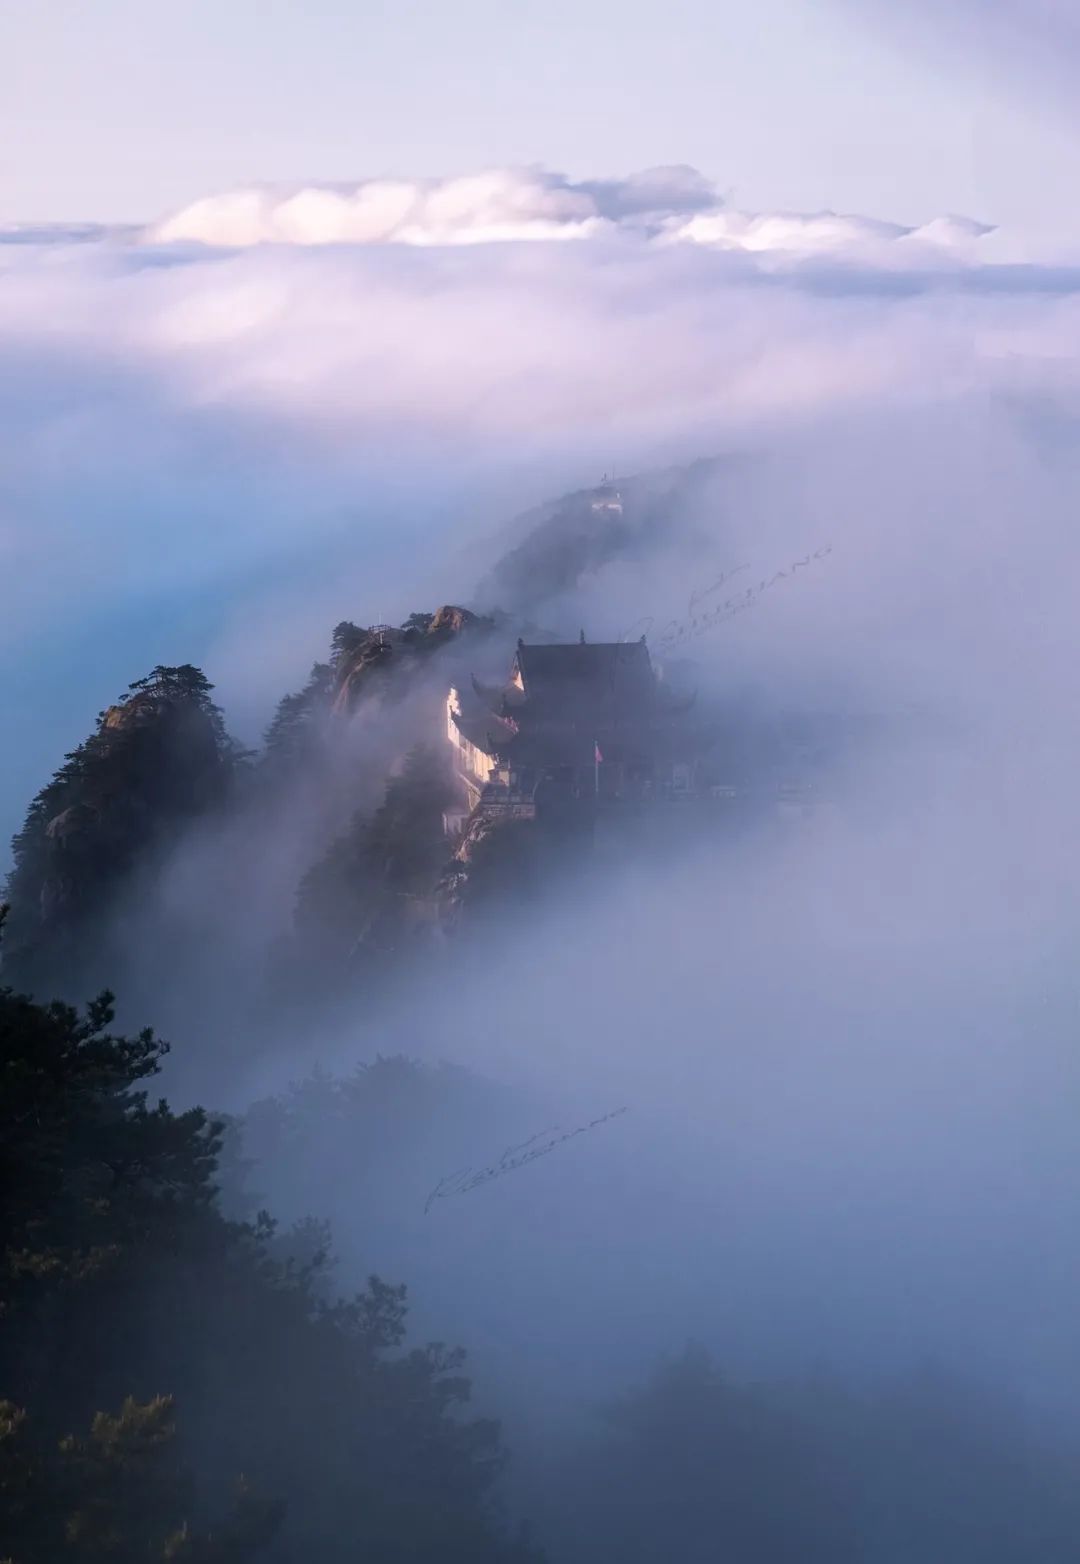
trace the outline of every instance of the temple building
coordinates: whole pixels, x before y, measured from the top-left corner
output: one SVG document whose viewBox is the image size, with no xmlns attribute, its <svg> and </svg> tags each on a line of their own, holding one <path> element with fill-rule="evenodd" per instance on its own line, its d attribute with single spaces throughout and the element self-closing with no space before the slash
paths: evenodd
<svg viewBox="0 0 1080 1564">
<path fill-rule="evenodd" d="M 447 732 L 462 790 L 460 809 L 448 812 L 445 826 L 452 836 L 477 809 L 528 818 L 578 806 L 589 808 L 691 796 L 695 792 L 697 737 L 686 717 L 694 698 L 676 698 L 656 676 L 645 641 L 589 644 L 583 636 L 573 644 L 527 644 L 519 640 L 508 679 L 503 685 L 487 686 L 473 678 L 469 690 L 450 689 L 447 704 Z"/>
</svg>

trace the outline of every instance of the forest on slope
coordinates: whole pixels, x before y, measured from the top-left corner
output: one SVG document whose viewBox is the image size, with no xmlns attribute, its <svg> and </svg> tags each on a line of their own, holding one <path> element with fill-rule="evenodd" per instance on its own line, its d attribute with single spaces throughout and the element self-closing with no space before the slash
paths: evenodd
<svg viewBox="0 0 1080 1564">
<path fill-rule="evenodd" d="M 147 1031 L 130 1038 L 113 1033 L 107 994 L 81 1014 L 61 1003 L 41 1005 L 7 990 L 0 992 L 0 1044 L 5 1088 L 0 1103 L 0 1309 L 0 1542 L 12 1564 L 89 1560 L 428 1560 L 456 1564 L 540 1560 L 538 1537 L 555 1560 L 731 1557 L 768 1564 L 797 1559 L 890 1561 L 912 1556 L 987 1561 L 1071 1559 L 1080 1519 L 1073 1450 L 1031 1440 L 1015 1407 L 938 1371 L 856 1392 L 841 1381 L 733 1382 L 701 1346 L 677 1350 L 583 1426 L 554 1432 L 519 1416 L 518 1457 L 508 1486 L 499 1424 L 472 1412 L 460 1351 L 410 1342 L 405 1287 L 373 1276 L 359 1293 L 339 1294 L 330 1230 L 314 1218 L 278 1225 L 262 1210 L 243 1220 L 225 1210 L 248 1199 L 249 1179 L 294 1181 L 292 1206 L 301 1210 L 346 1146 L 362 1142 L 366 1164 L 348 1199 L 362 1204 L 361 1232 L 389 1219 L 380 1194 L 407 1131 L 427 1133 L 440 1117 L 474 1117 L 484 1084 L 400 1060 L 379 1059 L 349 1079 L 316 1078 L 229 1125 L 195 1108 L 179 1113 L 149 1095 L 167 1046 Z"/>
</svg>

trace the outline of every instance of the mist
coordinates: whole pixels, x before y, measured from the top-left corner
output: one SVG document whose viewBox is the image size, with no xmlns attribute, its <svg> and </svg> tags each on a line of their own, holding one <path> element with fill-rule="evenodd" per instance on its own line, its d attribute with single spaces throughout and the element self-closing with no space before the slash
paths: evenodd
<svg viewBox="0 0 1080 1564">
<path fill-rule="evenodd" d="M 1037 422 L 1067 416 L 1076 389 L 1069 348 L 1076 335 L 1076 270 L 1010 236 L 927 215 L 919 230 L 848 216 L 738 213 L 685 171 L 657 171 L 648 178 L 575 185 L 533 170 L 426 191 L 424 212 L 449 212 L 466 245 L 419 213 L 411 231 L 346 245 L 330 223 L 304 241 L 224 249 L 212 205 L 200 208 L 200 242 L 163 242 L 158 230 L 10 234 L 1 248 L 0 389 L 4 411 L 4 484 L 0 513 L 7 584 L 1 623 L 8 658 L 18 649 L 20 675 L 5 682 L 6 716 L 21 732 L 1 804 L 10 828 L 60 748 L 75 742 L 105 700 L 150 662 L 193 658 L 208 665 L 240 736 L 255 743 L 280 691 L 316 657 L 327 624 L 348 613 L 370 621 L 409 613 L 414 594 L 466 595 L 483 570 L 482 543 L 506 519 L 551 495 L 593 482 L 606 467 L 635 472 L 766 442 L 776 425 L 814 419 L 824 410 L 982 394 L 1035 403 Z M 488 232 L 540 211 L 550 226 L 494 241 Z M 353 198 L 369 209 L 383 187 L 367 184 Z"/>
<path fill-rule="evenodd" d="M 370 697 L 326 729 L 319 764 L 194 824 L 114 914 L 127 957 L 117 982 L 125 1025 L 154 1021 L 176 1044 L 161 1077 L 169 1098 L 227 1112 L 247 1171 L 224 1190 L 238 1214 L 262 1202 L 284 1222 L 327 1219 L 343 1288 L 373 1273 L 409 1282 L 415 1331 L 466 1345 L 479 1404 L 504 1418 L 515 1461 L 507 1501 L 537 1516 L 555 1558 L 586 1557 L 590 1505 L 560 1466 L 597 1436 L 598 1413 L 689 1342 L 701 1343 L 735 1385 L 765 1387 L 790 1416 L 792 1387 L 826 1381 L 846 1401 L 823 1445 L 835 1450 L 919 1369 L 991 1397 L 988 1425 L 1073 1458 L 1078 1392 L 1078 872 L 1072 794 L 1080 747 L 1075 704 L 1076 272 L 978 259 L 982 231 L 950 229 L 943 244 L 853 223 L 827 240 L 797 224 L 758 254 L 680 229 L 721 215 L 692 181 L 645 233 L 622 231 L 615 194 L 553 182 L 488 189 L 455 231 L 462 193 L 410 187 L 408 213 L 356 242 L 385 190 L 289 208 L 268 198 L 203 202 L 127 247 L 9 267 L 30 326 L 5 316 L 4 385 L 14 394 L 13 340 L 42 330 L 33 312 L 60 298 L 67 344 L 28 387 L 30 442 L 12 457 L 15 561 L 29 585 L 5 617 L 31 668 L 13 710 L 32 760 L 59 753 L 126 659 L 199 658 L 242 737 L 254 742 L 276 696 L 300 687 L 338 618 L 394 623 L 447 601 L 511 616 L 485 641 L 457 643 L 396 698 Z M 449 684 L 504 676 L 523 622 L 571 641 L 645 638 L 662 675 L 694 687 L 736 772 L 757 732 L 815 735 L 811 808 L 714 813 L 693 833 L 606 838 L 507 908 L 366 984 L 267 997 L 305 873 L 382 794 L 414 745 L 443 745 Z M 552 519 L 540 506 L 612 468 L 655 496 L 646 527 L 549 590 L 505 563 Z M 417 1061 L 421 1082 L 350 1118 L 339 1091 L 382 1057 Z M 430 1199 L 442 1178 L 550 1133 L 551 1152 L 450 1198 Z M 97 599 L 80 607 L 87 558 L 64 517 L 74 491 L 85 518 L 127 490 L 107 529 L 93 528 Z M 101 365 L 97 304 L 120 297 L 121 365 Z M 851 1557 L 903 1557 L 872 1541 Z M 701 458 L 693 481 L 663 475 Z M 995 1557 L 977 1540 L 955 1559 Z"/>
<path fill-rule="evenodd" d="M 658 630 L 725 565 L 749 558 L 765 575 L 825 540 L 833 549 L 814 574 L 782 580 L 750 610 L 683 647 L 701 685 L 731 698 L 733 714 L 873 716 L 876 725 L 825 770 L 812 818 L 729 831 L 685 850 L 582 866 L 538 907 L 447 959 L 436 980 L 368 1013 L 361 1002 L 332 1025 L 246 1067 L 232 1101 L 268 1094 L 315 1064 L 340 1074 L 376 1052 L 445 1059 L 512 1086 L 569 1126 L 625 1105 L 626 1117 L 514 1176 L 422 1214 L 424 1192 L 455 1165 L 498 1153 L 530 1124 L 519 1106 L 506 1132 L 494 1116 L 485 1141 L 447 1148 L 445 1166 L 420 1144 L 403 1176 L 408 1196 L 388 1248 L 404 1275 L 428 1274 L 443 1319 L 457 1286 L 463 1338 L 476 1303 L 471 1267 L 455 1282 L 451 1255 L 467 1241 L 498 1256 L 497 1340 L 510 1339 L 538 1386 L 554 1374 L 598 1393 L 605 1377 L 593 1327 L 602 1318 L 610 1373 L 689 1335 L 747 1372 L 876 1369 L 937 1357 L 1025 1394 L 1042 1413 L 1071 1418 L 1075 1353 L 1075 982 L 1076 874 L 1066 822 L 1077 733 L 1067 704 L 1070 456 L 1051 472 L 1005 411 L 975 406 L 950 416 L 903 413 L 808 430 L 739 474 L 735 497 L 714 484 L 715 548 L 691 575 L 620 565 L 588 586 L 580 616 L 613 636 L 655 605 Z M 303 1180 L 303 1202 L 321 1199 L 342 1253 L 351 1245 L 352 1182 L 339 1159 L 324 1191 Z M 536 1287 L 561 1301 L 537 1313 Z"/>
<path fill-rule="evenodd" d="M 726 711 L 733 739 L 752 723 L 872 719 L 822 770 L 811 817 L 716 828 L 692 847 L 611 849 L 558 879 L 542 900 L 406 974 L 388 993 L 358 993 L 246 1040 L 236 1010 L 238 972 L 261 979 L 272 940 L 286 929 L 298 875 L 359 802 L 320 795 L 316 827 L 291 792 L 265 817 L 184 844 L 158 892 L 207 941 L 175 992 L 143 951 L 137 962 L 169 1035 L 189 1037 L 169 1086 L 238 1113 L 318 1068 L 340 1077 L 379 1054 L 451 1062 L 508 1091 L 458 1125 L 414 1124 L 372 1193 L 365 1158 L 334 1137 L 322 1177 L 318 1146 L 256 1169 L 253 1180 L 282 1217 L 327 1216 L 342 1266 L 411 1278 L 418 1319 L 468 1344 L 493 1397 L 526 1399 L 535 1417 L 557 1382 L 581 1416 L 643 1364 L 689 1337 L 709 1344 L 730 1371 L 756 1376 L 829 1370 L 860 1381 L 931 1359 L 1017 1394 L 1039 1418 L 1074 1423 L 1076 1340 L 1075 978 L 1076 868 L 1067 827 L 1077 734 L 1069 706 L 1072 453 L 1049 457 L 1007 405 L 971 403 L 825 420 L 761 445 L 731 471 L 723 465 L 648 562 L 618 559 L 542 610 L 555 628 L 617 638 L 646 624 Z M 347 731 L 348 777 L 381 778 L 408 740 L 438 732 L 447 667 L 400 707 L 358 712 Z M 553 1125 L 570 1128 L 621 1107 L 625 1116 L 503 1180 L 423 1210 L 440 1177 Z M 697 635 L 679 632 L 723 570 L 749 563 L 756 584 L 826 544 L 830 552 L 800 574 L 784 573 L 750 609 Z M 482 674 L 509 658 L 501 644 L 480 657 Z M 495 1266 L 495 1297 L 476 1292 Z"/>
</svg>

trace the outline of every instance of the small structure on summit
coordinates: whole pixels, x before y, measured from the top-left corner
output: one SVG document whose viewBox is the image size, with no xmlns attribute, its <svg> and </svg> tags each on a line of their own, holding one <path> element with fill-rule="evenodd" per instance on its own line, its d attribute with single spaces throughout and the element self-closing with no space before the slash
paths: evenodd
<svg viewBox="0 0 1080 1564">
<path fill-rule="evenodd" d="M 621 516 L 623 512 L 623 506 L 622 497 L 613 480 L 605 474 L 599 486 L 594 490 L 591 505 L 592 512 L 600 515 Z"/>
<path fill-rule="evenodd" d="M 447 701 L 447 730 L 463 795 L 460 808 L 447 814 L 447 832 L 454 835 L 475 810 L 530 819 L 549 806 L 552 813 L 577 801 L 594 806 L 690 796 L 695 786 L 697 740 L 685 718 L 694 698 L 676 699 L 656 676 L 644 637 L 635 642 L 589 643 L 582 634 L 578 643 L 530 644 L 519 641 L 507 682 L 489 687 L 472 678 L 470 690 L 451 689 Z"/>
</svg>

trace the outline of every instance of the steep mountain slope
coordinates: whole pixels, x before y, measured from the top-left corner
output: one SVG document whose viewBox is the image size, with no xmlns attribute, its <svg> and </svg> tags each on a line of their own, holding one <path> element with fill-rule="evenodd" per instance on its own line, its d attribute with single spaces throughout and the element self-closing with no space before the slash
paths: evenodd
<svg viewBox="0 0 1080 1564">
<path fill-rule="evenodd" d="M 708 458 L 686 465 L 605 482 L 597 487 L 568 493 L 519 517 L 508 530 L 515 539 L 478 587 L 476 600 L 483 605 L 494 603 L 516 614 L 532 614 L 617 560 L 648 559 L 669 550 L 695 545 L 701 509 L 731 463 L 721 458 Z"/>
<path fill-rule="evenodd" d="M 66 994 L 95 968 L 92 947 L 100 947 L 103 922 L 116 897 L 136 872 L 148 872 L 184 825 L 226 800 L 240 763 L 240 754 L 226 734 L 220 713 L 210 698 L 211 685 L 197 668 L 185 666 L 157 668 L 131 685 L 122 698 L 100 715 L 96 732 L 72 754 L 31 804 L 25 824 L 13 843 L 15 864 L 6 889 L 12 908 L 4 971 L 31 988 L 47 976 Z"/>
<path fill-rule="evenodd" d="M 444 691 L 488 663 L 496 676 L 517 635 L 549 640 L 582 583 L 602 584 L 605 568 L 694 548 L 701 517 L 726 464 L 707 460 L 564 495 L 514 522 L 515 541 L 477 590 L 472 608 L 456 604 L 412 614 L 399 625 L 337 624 L 326 661 L 315 663 L 305 687 L 280 701 L 255 764 L 242 764 L 201 673 L 193 667 L 157 668 L 100 717 L 97 730 L 65 763 L 34 801 L 15 845 L 7 971 L 19 984 L 80 999 L 98 983 L 117 983 L 138 998 L 143 977 L 160 992 L 162 964 L 187 969 L 233 946 L 236 930 L 245 930 L 244 982 L 264 960 L 274 966 L 298 895 L 296 934 L 290 965 L 341 967 L 341 951 L 402 949 L 408 928 L 422 933 L 445 864 L 440 818 L 450 799 L 430 762 L 421 790 L 398 775 L 403 758 L 418 745 L 438 744 Z M 510 871 L 501 839 L 480 852 L 472 879 L 500 886 Z M 178 877 L 169 878 L 170 851 L 208 825 Z M 536 854 L 510 854 L 516 885 Z M 220 990 L 235 980 L 219 970 Z"/>
</svg>

